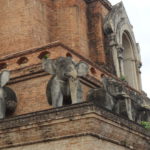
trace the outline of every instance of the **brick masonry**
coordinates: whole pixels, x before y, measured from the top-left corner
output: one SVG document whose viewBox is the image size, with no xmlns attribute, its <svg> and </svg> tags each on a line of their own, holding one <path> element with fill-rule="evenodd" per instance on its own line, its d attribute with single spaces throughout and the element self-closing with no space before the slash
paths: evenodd
<svg viewBox="0 0 150 150">
<path fill-rule="evenodd" d="M 101 86 L 100 79 L 101 74 L 104 73 L 115 78 L 114 76 L 103 69 L 100 65 L 105 65 L 106 61 L 105 52 L 103 26 L 104 17 L 106 16 L 111 8 L 111 5 L 105 0 L 0 0 L 0 57 L 0 66 L 6 63 L 6 69 L 11 70 L 11 80 L 8 85 L 10 87 L 16 92 L 18 99 L 18 105 L 15 113 L 11 116 L 7 116 L 4 120 L 0 121 L 0 149 L 7 150 L 35 150 L 47 149 L 49 148 L 55 150 L 90 150 L 92 149 L 97 150 L 101 149 L 110 150 L 114 149 L 121 150 L 149 150 L 150 142 L 149 144 L 150 137 L 149 133 L 144 129 L 138 125 L 132 122 L 119 117 L 101 108 L 90 102 L 85 102 L 78 104 L 57 108 L 53 108 L 48 104 L 45 91 L 47 83 L 51 76 L 42 71 L 41 60 L 39 57 L 42 52 L 49 52 L 51 58 L 55 58 L 61 56 L 66 56 L 68 53 L 72 55 L 74 60 L 78 62 L 82 60 L 89 64 L 89 74 L 84 78 L 79 78 L 83 85 L 84 93 L 84 101 L 86 100 L 86 96 L 89 89 Z M 27 58 L 27 62 L 19 65 L 18 61 L 23 58 Z"/>
<path fill-rule="evenodd" d="M 10 55 L 0 60 L 2 64 L 3 63 L 6 62 L 7 64 L 7 69 L 12 70 L 11 79 L 8 86 L 12 88 L 16 93 L 18 100 L 18 102 L 17 109 L 13 115 L 19 115 L 31 112 L 33 112 L 47 109 L 53 107 L 48 104 L 46 96 L 46 90 L 47 84 L 51 77 L 51 76 L 44 72 L 41 66 L 41 64 L 42 60 L 37 57 L 41 54 L 41 53 L 46 51 L 50 53 L 50 58 L 52 59 L 60 56 L 64 56 L 65 57 L 67 53 L 71 54 L 73 58 L 73 60 L 77 62 L 82 61 L 88 61 L 79 55 L 74 55 L 77 53 L 74 53 L 71 49 L 63 48 L 61 44 L 62 43 L 55 43 L 53 44 L 49 44 L 48 46 L 42 47 L 38 49 L 33 49 L 26 51 L 23 53 L 18 53 L 14 55 Z M 101 71 L 97 69 L 95 69 L 96 73 L 93 74 L 90 70 L 90 69 L 94 67 L 91 62 L 91 66 L 89 63 L 89 75 L 88 75 L 86 80 L 84 79 L 80 79 L 83 84 L 82 84 L 84 96 L 83 100 L 86 100 L 86 97 L 88 92 L 91 87 L 96 87 L 100 86 L 100 81 L 98 81 L 100 78 Z M 16 63 L 21 57 L 26 57 L 28 60 L 28 62 L 20 65 Z M 13 116 L 9 116 L 7 117 L 11 117 Z"/>
<path fill-rule="evenodd" d="M 19 150 L 23 149 L 26 150 L 30 149 L 35 150 L 41 150 L 48 149 L 48 147 L 50 147 L 54 150 L 85 150 L 89 150 L 93 149 L 93 145 L 94 146 L 94 150 L 105 149 L 110 150 L 115 149 L 120 150 L 124 150 L 123 146 L 121 146 L 106 142 L 106 141 L 90 136 L 86 135 L 88 136 L 75 137 L 71 137 L 73 138 L 58 140 L 60 141 L 47 142 L 35 144 L 25 146 L 21 146 L 13 148 L 3 149 L 6 150 Z"/>
<path fill-rule="evenodd" d="M 38 111 L 46 109 L 52 107 L 47 104 L 45 91 L 46 85 L 50 77 L 51 76 L 46 76 L 36 75 L 37 72 L 41 71 L 41 67 L 37 66 L 37 65 L 41 64 L 41 60 L 37 57 L 40 55 L 41 51 L 24 55 L 16 55 L 28 51 L 26 50 L 45 45 L 50 42 L 55 43 L 54 41 L 60 41 L 64 44 L 71 48 L 78 54 L 91 61 L 99 62 L 104 63 L 105 59 L 103 42 L 102 23 L 101 24 L 102 18 L 100 14 L 104 13 L 105 16 L 107 13 L 107 7 L 101 4 L 101 2 L 95 3 L 87 3 L 83 0 L 54 0 L 56 1 L 48 0 L 20 0 L 19 2 L 16 0 L 0 0 L 1 5 L 0 16 L 0 36 L 0 53 L 1 57 L 0 62 L 8 64 L 6 69 L 12 70 L 11 79 L 11 84 L 8 85 L 14 90 L 15 90 L 18 98 L 18 106 L 16 111 L 14 115 L 18 115 L 30 112 Z M 49 49 L 50 53 L 50 58 L 55 58 L 59 56 L 66 56 L 67 52 L 65 49 L 59 46 L 54 46 L 53 48 Z M 91 31 L 88 25 L 91 21 L 98 24 L 100 27 L 100 31 L 97 35 L 99 28 L 97 27 L 93 32 L 92 36 L 88 36 Z M 95 19 L 90 20 L 87 17 L 89 8 L 90 10 L 90 14 L 93 15 L 99 13 L 100 17 Z M 21 57 L 25 57 L 29 60 L 27 63 L 19 65 L 17 62 Z M 99 80 L 101 72 L 102 71 L 96 70 L 96 74 L 89 73 L 95 77 Z M 83 85 L 85 90 L 84 99 L 86 99 L 86 95 L 88 91 L 89 87 Z M 99 42 L 91 45 L 91 47 L 89 43 L 89 38 L 91 42 L 95 40 L 95 37 Z M 31 74 L 35 74 L 34 79 L 30 80 L 33 77 L 26 77 L 29 79 L 23 79 L 27 76 L 31 76 Z M 76 56 L 72 57 L 77 61 L 83 60 Z M 15 56 L 12 59 L 8 56 Z M 94 29 L 94 24 L 92 24 L 92 29 Z M 17 80 L 21 82 L 13 82 Z M 36 100 L 40 98 L 40 102 Z M 43 50 L 47 51 L 46 49 Z"/>
<path fill-rule="evenodd" d="M 82 103 L 64 107 L 52 109 L 34 113 L 19 116 L 0 122 L 0 134 L 1 138 L 0 143 L 0 149 L 6 149 L 10 147 L 13 149 L 25 149 L 25 150 L 38 148 L 37 149 L 50 147 L 52 149 L 61 149 L 65 150 L 68 149 L 79 150 L 91 149 L 94 143 L 94 149 L 97 150 L 100 148 L 104 148 L 107 150 L 112 150 L 112 148 L 117 148 L 117 150 L 131 149 L 134 150 L 149 150 L 150 142 L 149 144 L 150 137 L 150 133 L 144 129 L 140 126 L 128 120 L 119 117 L 101 108 L 90 102 Z"/>
<path fill-rule="evenodd" d="M 88 58 L 89 57 L 94 61 L 98 62 L 105 63 L 105 59 L 103 39 L 103 34 L 102 27 L 103 17 L 108 13 L 108 9 L 99 1 L 97 2 L 87 3 L 83 0 L 54 0 L 20 0 L 18 3 L 18 0 L 0 0 L 1 5 L 0 16 L 0 49 L 1 47 L 0 55 L 5 56 L 9 54 L 13 54 L 17 52 L 23 51 L 27 49 L 38 47 L 54 41 L 60 41 L 66 45 L 73 49 L 80 54 Z M 86 17 L 88 16 L 93 16 L 90 18 Z"/>
</svg>

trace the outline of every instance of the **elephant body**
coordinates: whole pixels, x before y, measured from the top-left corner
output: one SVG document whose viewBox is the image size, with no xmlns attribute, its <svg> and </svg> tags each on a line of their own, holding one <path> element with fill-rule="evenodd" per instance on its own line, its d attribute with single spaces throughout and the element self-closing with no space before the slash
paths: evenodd
<svg viewBox="0 0 150 150">
<path fill-rule="evenodd" d="M 15 92 L 10 88 L 5 86 L 4 89 L 5 94 L 6 96 L 5 95 L 6 107 L 6 115 L 10 115 L 15 112 L 17 105 L 17 97 Z"/>
<path fill-rule="evenodd" d="M 10 75 L 9 71 L 3 71 L 0 75 L 0 119 L 4 119 L 6 115 L 7 114 L 11 114 L 15 111 L 17 104 L 17 98 L 15 92 L 10 88 L 5 86 L 5 85 L 9 80 L 9 75 Z"/>
<path fill-rule="evenodd" d="M 6 106 L 5 93 L 3 89 L 4 88 L 0 88 L 0 119 L 1 119 L 5 118 L 6 110 Z"/>
<path fill-rule="evenodd" d="M 88 94 L 88 100 L 95 100 L 97 104 L 101 107 L 103 107 L 113 112 L 131 120 L 133 120 L 132 114 L 131 101 L 128 95 L 124 92 L 123 91 L 122 87 L 112 79 L 108 77 L 103 76 L 102 79 L 102 81 L 103 87 L 96 89 L 91 89 L 91 90 Z"/>
<path fill-rule="evenodd" d="M 48 81 L 46 92 L 47 97 L 49 104 L 54 106 L 54 107 L 70 104 L 72 103 L 70 92 L 71 94 L 71 92 L 69 84 L 69 81 L 67 80 L 65 81 L 59 80 L 57 76 L 53 76 L 49 82 Z M 82 89 L 81 84 L 78 79 L 77 81 L 76 79 L 77 84 L 77 88 L 78 92 L 76 102 L 77 103 L 82 101 Z"/>
<path fill-rule="evenodd" d="M 146 108 L 140 104 L 133 102 L 132 104 L 133 112 L 134 120 L 139 123 L 141 123 L 143 121 L 150 122 L 150 109 Z"/>
<path fill-rule="evenodd" d="M 114 103 L 113 99 L 109 94 L 105 92 L 104 88 L 99 88 L 95 89 L 90 89 L 88 93 L 87 98 L 88 101 L 92 101 L 97 105 L 101 107 L 105 108 L 111 111 L 112 111 L 113 107 L 114 107 Z"/>
<path fill-rule="evenodd" d="M 84 76 L 87 74 L 88 70 L 88 66 L 86 63 L 82 62 L 76 63 L 69 57 L 60 57 L 54 60 L 48 59 L 43 60 L 43 67 L 45 71 L 52 75 L 53 75 L 49 82 L 48 83 L 46 91 L 47 96 L 49 104 L 55 107 L 57 107 L 68 104 L 72 104 L 77 103 L 82 101 L 82 89 L 81 84 L 78 78 L 79 77 Z"/>
</svg>

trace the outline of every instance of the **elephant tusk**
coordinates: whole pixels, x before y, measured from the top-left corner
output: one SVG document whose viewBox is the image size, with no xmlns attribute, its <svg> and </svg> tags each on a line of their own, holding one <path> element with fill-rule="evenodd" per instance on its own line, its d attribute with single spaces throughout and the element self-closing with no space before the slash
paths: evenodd
<svg viewBox="0 0 150 150">
<path fill-rule="evenodd" d="M 77 74 L 76 70 L 72 70 L 74 71 L 69 72 L 69 76 L 74 79 L 77 79 Z"/>
<path fill-rule="evenodd" d="M 72 104 L 77 103 L 77 87 L 78 81 L 72 78 L 70 78 L 69 81 L 70 92 L 71 96 Z"/>
</svg>

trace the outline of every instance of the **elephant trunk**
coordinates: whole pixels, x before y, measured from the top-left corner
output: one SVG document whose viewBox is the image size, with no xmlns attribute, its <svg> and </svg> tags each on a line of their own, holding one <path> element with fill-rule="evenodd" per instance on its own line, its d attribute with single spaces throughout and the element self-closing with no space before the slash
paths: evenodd
<svg viewBox="0 0 150 150">
<path fill-rule="evenodd" d="M 67 67 L 69 68 L 65 74 L 68 78 L 78 79 L 77 78 L 77 72 L 74 66 L 75 65 L 71 65 Z"/>
</svg>

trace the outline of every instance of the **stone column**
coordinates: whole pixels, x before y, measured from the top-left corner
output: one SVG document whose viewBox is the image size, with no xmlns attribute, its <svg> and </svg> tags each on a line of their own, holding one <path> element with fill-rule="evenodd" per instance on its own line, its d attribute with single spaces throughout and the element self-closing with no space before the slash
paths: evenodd
<svg viewBox="0 0 150 150">
<path fill-rule="evenodd" d="M 140 47 L 138 43 L 136 43 L 137 49 L 137 64 L 136 62 L 137 68 L 137 72 L 138 84 L 139 90 L 142 90 L 142 86 L 141 75 L 141 70 L 140 70 L 142 66 L 141 59 L 140 51 Z"/>
<path fill-rule="evenodd" d="M 124 68 L 123 55 L 124 48 L 121 46 L 117 46 L 118 57 L 119 63 L 120 76 L 124 76 L 125 75 L 124 72 Z"/>
<path fill-rule="evenodd" d="M 116 72 L 118 78 L 119 76 L 120 78 L 120 68 L 119 70 L 120 66 L 119 68 L 118 54 L 116 46 L 117 48 L 117 44 L 115 40 L 116 35 L 113 33 L 111 34 L 110 34 L 108 38 L 109 38 L 109 45 L 110 49 L 112 52 L 113 60 Z"/>
<path fill-rule="evenodd" d="M 139 90 L 142 90 L 142 85 L 141 74 L 141 70 L 140 70 L 142 66 L 142 64 L 143 63 L 139 62 L 137 64 L 137 72 L 138 84 Z"/>
</svg>

